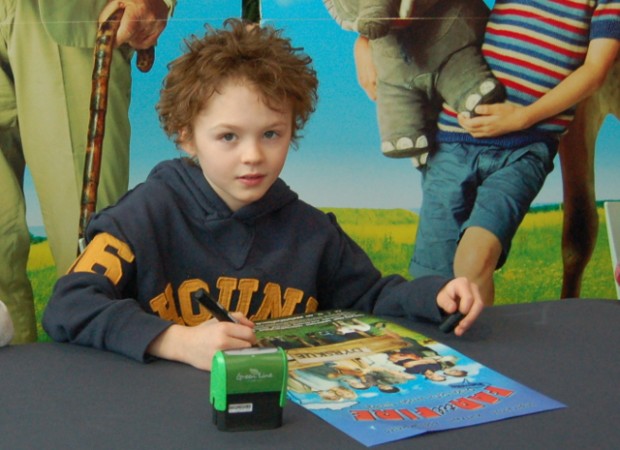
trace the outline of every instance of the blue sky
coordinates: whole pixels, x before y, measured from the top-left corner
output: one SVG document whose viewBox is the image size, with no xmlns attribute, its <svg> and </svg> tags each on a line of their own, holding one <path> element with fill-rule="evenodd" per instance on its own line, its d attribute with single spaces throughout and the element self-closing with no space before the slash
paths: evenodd
<svg viewBox="0 0 620 450">
<path fill-rule="evenodd" d="M 328 14 L 321 0 L 263 0 L 263 17 L 267 23 L 284 29 L 287 36 L 313 58 L 320 82 L 318 107 L 304 131 L 298 149 L 291 151 L 282 177 L 304 200 L 317 206 L 416 209 L 421 203 L 420 175 L 407 160 L 390 159 L 380 155 L 374 105 L 357 85 L 352 59 L 353 33 L 342 31 Z M 240 16 L 240 0 L 179 0 L 175 14 L 162 35 L 156 50 L 156 64 L 147 75 L 135 71 L 130 116 L 132 125 L 130 187 L 142 181 L 157 162 L 180 155 L 160 129 L 154 108 L 168 62 L 182 53 L 182 40 L 190 34 L 203 35 L 205 22 L 219 27 L 225 18 Z M 608 117 L 599 137 L 596 156 L 597 199 L 620 198 L 620 178 L 616 175 L 620 163 L 620 121 L 613 117 Z M 561 202 L 562 196 L 559 163 L 556 158 L 556 167 L 535 202 L 540 203 Z M 25 188 L 28 205 L 28 221 L 31 226 L 41 225 L 40 213 L 31 180 L 27 178 Z"/>
</svg>

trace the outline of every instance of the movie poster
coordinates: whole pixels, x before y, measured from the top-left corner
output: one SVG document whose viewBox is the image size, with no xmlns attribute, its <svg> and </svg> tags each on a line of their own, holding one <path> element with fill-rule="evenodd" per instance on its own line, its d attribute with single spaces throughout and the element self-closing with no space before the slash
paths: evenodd
<svg viewBox="0 0 620 450">
<path fill-rule="evenodd" d="M 561 408 L 565 406 L 497 372 L 438 342 L 388 321 L 354 312 L 332 311 L 257 322 L 259 346 L 280 346 L 286 350 L 288 361 L 288 398 L 317 415 L 330 424 L 367 446 L 377 445 L 422 434 L 476 425 Z"/>
<path fill-rule="evenodd" d="M 421 175 L 409 158 L 397 159 L 383 156 L 377 117 L 377 106 L 360 87 L 354 63 L 353 52 L 357 34 L 336 21 L 322 0 L 270 0 L 261 2 L 261 24 L 275 26 L 312 57 L 320 82 L 317 111 L 303 131 L 298 148 L 291 151 L 282 178 L 307 202 L 326 210 L 334 211 L 343 227 L 368 253 L 382 273 L 399 273 L 408 277 L 408 269 L 415 242 L 419 209 L 422 202 Z M 192 34 L 203 34 L 205 25 L 220 27 L 226 18 L 242 16 L 241 0 L 194 0 L 179 1 L 156 47 L 155 63 L 151 72 L 143 73 L 134 68 L 130 111 L 131 137 L 130 188 L 140 183 L 158 161 L 182 156 L 160 129 L 155 106 L 168 63 L 183 52 L 183 39 Z M 496 304 L 527 302 L 561 297 L 563 265 L 562 258 L 563 197 L 560 161 L 556 156 L 555 166 L 516 235 L 507 264 L 496 275 Z M 597 131 L 596 150 L 594 162 L 596 199 L 598 203 L 599 229 L 581 229 L 584 235 L 595 234 L 595 244 L 591 258 L 586 266 L 579 295 L 583 297 L 614 298 L 616 294 L 602 204 L 604 200 L 620 200 L 620 179 L 617 175 L 620 159 L 618 144 L 620 140 L 618 62 L 605 88 L 605 101 L 592 106 L 602 119 Z M 30 278 L 34 280 L 37 309 L 42 311 L 53 284 L 53 261 L 38 237 L 46 237 L 32 180 L 27 175 L 24 188 L 28 204 L 28 222 L 34 238 L 29 269 Z M 488 6 L 493 7 L 493 0 L 484 0 Z"/>
</svg>

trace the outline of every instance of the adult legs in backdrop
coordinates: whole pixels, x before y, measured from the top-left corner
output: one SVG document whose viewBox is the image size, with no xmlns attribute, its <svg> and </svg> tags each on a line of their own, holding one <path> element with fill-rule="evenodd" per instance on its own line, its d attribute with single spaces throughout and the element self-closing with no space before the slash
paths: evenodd
<svg viewBox="0 0 620 450">
<path fill-rule="evenodd" d="M 0 297 L 7 305 L 15 325 L 14 344 L 36 340 L 36 326 L 32 290 L 26 271 L 30 242 L 26 220 L 23 187 L 24 167 L 28 166 L 35 185 L 50 246 L 58 274 L 64 273 L 76 257 L 81 185 L 88 124 L 93 59 L 92 48 L 70 47 L 57 44 L 43 26 L 37 0 L 3 0 L 0 12 L 0 190 Z M 129 105 L 131 76 L 128 56 L 117 50 L 114 57 L 110 79 L 109 100 L 98 201 L 99 208 L 116 201 L 128 187 Z M 97 18 L 104 1 L 78 6 L 92 9 L 93 27 L 97 27 Z"/>
</svg>

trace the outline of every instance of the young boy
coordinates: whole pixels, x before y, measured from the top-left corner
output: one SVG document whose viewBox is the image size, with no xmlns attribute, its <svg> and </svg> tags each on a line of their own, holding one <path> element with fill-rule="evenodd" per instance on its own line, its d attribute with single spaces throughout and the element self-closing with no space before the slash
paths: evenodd
<svg viewBox="0 0 620 450">
<path fill-rule="evenodd" d="M 439 322 L 443 314 L 458 311 L 467 314 L 454 331 L 461 336 L 484 308 L 476 288 L 465 279 L 430 277 L 412 283 L 396 275 L 383 278 L 362 250 L 341 230 L 334 217 L 303 203 L 279 177 L 290 147 L 315 107 L 318 82 L 309 57 L 298 53 L 278 31 L 228 20 L 223 30 L 209 30 L 202 40 L 194 37 L 187 41 L 188 52 L 172 63 L 157 107 L 164 130 L 189 157 L 160 163 L 144 182 L 124 197 L 117 205 L 94 215 L 87 229 L 88 246 L 69 271 L 57 282 L 42 322 L 51 338 L 115 351 L 144 362 L 149 355 L 183 362 L 209 371 L 215 350 L 250 347 L 256 340 L 251 321 L 333 308 L 361 310 L 378 314 L 422 317 Z M 239 318 L 239 324 L 208 320 L 211 316 L 201 305 L 193 303 L 191 294 L 202 287 Z"/>
<path fill-rule="evenodd" d="M 490 306 L 494 301 L 493 272 L 506 262 L 512 240 L 519 225 L 552 169 L 559 138 L 572 119 L 574 105 L 594 92 L 603 82 L 618 53 L 620 45 L 620 0 L 497 0 L 490 16 L 483 46 L 483 53 L 495 75 L 507 88 L 507 102 L 499 104 L 478 106 L 475 111 L 479 116 L 472 119 L 445 108 L 439 118 L 438 150 L 430 155 L 427 168 L 423 170 L 423 202 L 411 272 L 415 277 L 433 274 L 465 276 L 479 285 L 485 303 Z"/>
</svg>

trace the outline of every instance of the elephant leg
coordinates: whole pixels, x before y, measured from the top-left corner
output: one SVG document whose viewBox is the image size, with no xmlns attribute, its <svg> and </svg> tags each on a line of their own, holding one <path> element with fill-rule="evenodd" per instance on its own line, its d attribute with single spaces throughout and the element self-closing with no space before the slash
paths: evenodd
<svg viewBox="0 0 620 450">
<path fill-rule="evenodd" d="M 434 126 L 437 114 L 431 107 L 426 91 L 413 87 L 409 89 L 399 86 L 390 85 L 379 80 L 377 87 L 377 116 L 381 138 L 381 150 L 384 156 L 395 158 L 401 158 L 410 157 L 419 158 L 421 165 L 425 164 L 427 155 L 433 144 L 433 139 L 435 130 Z"/>
</svg>

